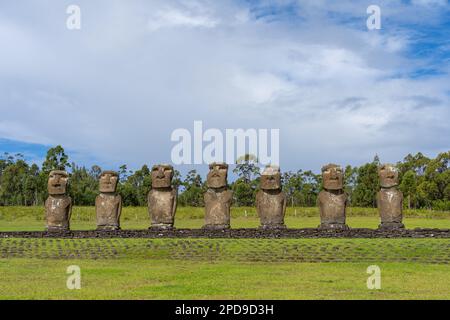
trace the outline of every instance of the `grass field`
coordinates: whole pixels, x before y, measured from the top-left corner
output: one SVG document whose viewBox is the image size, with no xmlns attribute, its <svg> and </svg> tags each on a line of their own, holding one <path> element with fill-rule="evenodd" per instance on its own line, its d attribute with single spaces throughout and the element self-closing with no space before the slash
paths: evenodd
<svg viewBox="0 0 450 320">
<path fill-rule="evenodd" d="M 45 226 L 43 207 L 0 207 L 0 231 L 34 231 L 43 230 Z M 425 210 L 404 210 L 404 222 L 407 228 L 450 228 L 450 212 Z M 320 222 L 318 208 L 288 208 L 285 221 L 287 226 L 291 228 L 306 228 L 317 227 Z M 378 210 L 371 208 L 348 208 L 347 221 L 350 227 L 359 227 L 376 228 L 379 223 Z M 121 219 L 122 229 L 146 229 L 151 225 L 146 207 L 125 207 Z M 181 207 L 176 210 L 175 228 L 201 228 L 204 223 L 204 208 Z M 87 230 L 96 228 L 94 207 L 75 207 L 71 219 L 71 228 L 75 230 Z M 259 226 L 259 220 L 256 214 L 255 208 L 232 208 L 231 226 L 235 228 L 254 228 Z"/>
<path fill-rule="evenodd" d="M 450 239 L 29 239 L 0 239 L 0 299 L 251 299 L 450 299 Z M 44 230 L 43 208 L 0 207 L 0 231 L 15 230 Z M 405 211 L 405 223 L 408 228 L 450 228 L 450 212 Z M 316 227 L 319 223 L 317 208 L 289 208 L 286 220 L 288 227 Z M 350 208 L 348 216 L 349 226 L 374 228 L 379 224 L 376 209 Z M 122 228 L 141 229 L 149 227 L 149 219 L 145 208 L 125 208 L 122 219 Z M 203 225 L 202 208 L 178 208 L 176 226 L 180 228 L 197 228 Z M 259 224 L 253 208 L 232 208 L 232 227 L 255 227 Z M 95 229 L 94 208 L 74 208 L 72 229 Z M 82 289 L 70 290 L 66 288 L 67 268 L 70 264 L 80 266 Z M 366 271 L 371 264 L 381 268 L 381 290 L 369 290 L 365 284 L 369 275 Z"/>
</svg>

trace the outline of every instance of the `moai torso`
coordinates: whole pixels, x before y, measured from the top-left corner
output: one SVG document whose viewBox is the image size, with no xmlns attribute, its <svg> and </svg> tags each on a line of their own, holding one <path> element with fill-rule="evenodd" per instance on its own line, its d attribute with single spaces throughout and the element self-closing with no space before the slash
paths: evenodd
<svg viewBox="0 0 450 320">
<path fill-rule="evenodd" d="M 72 210 L 72 201 L 70 196 L 66 195 L 66 191 L 68 182 L 68 174 L 64 171 L 58 170 L 50 171 L 48 182 L 48 190 L 49 196 L 45 203 L 45 209 L 47 228 L 48 231 L 66 231 L 70 229 L 70 221 Z"/>
<path fill-rule="evenodd" d="M 347 196 L 344 192 L 340 194 L 335 194 L 331 192 L 326 190 L 322 190 L 319 194 L 318 199 L 319 208 L 320 212 L 321 223 L 326 224 L 345 224 L 346 220 L 346 214 Z"/>
<path fill-rule="evenodd" d="M 283 226 L 286 207 L 286 197 L 284 192 L 280 191 L 276 193 L 270 193 L 263 190 L 257 191 L 256 200 L 256 207 L 259 218 L 263 227 L 278 226 Z"/>
<path fill-rule="evenodd" d="M 65 230 L 69 230 L 70 226 L 70 222 L 72 203 L 71 197 L 66 195 L 50 195 L 47 199 L 45 203 L 45 207 L 47 223 L 47 229 L 50 231 Z"/>
<path fill-rule="evenodd" d="M 382 188 L 378 193 L 377 200 L 377 204 L 379 209 L 380 217 L 382 222 L 393 222 L 402 223 L 402 212 L 403 196 L 402 192 L 396 189 L 386 189 Z"/>
<path fill-rule="evenodd" d="M 116 230 L 120 229 L 120 218 L 122 207 L 122 199 L 120 195 L 116 194 L 118 179 L 119 178 L 117 173 L 113 171 L 105 171 L 100 174 L 99 185 L 100 194 L 96 198 L 95 207 L 96 205 L 97 227 L 98 230 Z"/>
<path fill-rule="evenodd" d="M 172 166 L 163 164 L 165 165 L 157 165 L 152 168 L 152 189 L 148 195 L 148 209 L 151 220 L 152 228 L 169 229 L 173 228 L 175 215 L 177 204 L 177 189 L 171 185 L 174 172 Z"/>
<path fill-rule="evenodd" d="M 401 191 L 397 190 L 398 182 L 399 184 L 398 172 L 395 166 L 391 164 L 383 164 L 379 169 L 378 174 L 379 174 L 381 190 L 377 193 L 377 204 L 380 215 L 381 224 L 380 224 L 379 228 L 384 229 L 392 229 L 405 228 L 402 222 L 402 218 L 403 195 Z"/>
<path fill-rule="evenodd" d="M 172 227 L 174 223 L 174 220 L 176 208 L 177 191 L 173 188 L 165 190 L 152 189 L 149 193 L 148 197 L 149 213 L 150 213 L 152 226 L 159 227 L 159 226 L 164 227 Z"/>
<path fill-rule="evenodd" d="M 101 193 L 96 198 L 95 206 L 96 204 L 97 227 L 100 229 L 108 229 L 112 230 L 120 228 L 120 219 L 122 203 L 122 199 L 120 195 L 113 194 L 109 194 Z"/>
<path fill-rule="evenodd" d="M 274 166 L 267 166 L 262 173 L 260 185 L 261 190 L 256 193 L 256 207 L 258 216 L 259 216 L 262 228 L 285 228 L 284 221 L 286 206 L 286 197 L 281 186 L 281 177 L 279 168 Z"/>
<path fill-rule="evenodd" d="M 209 229 L 228 229 L 230 226 L 230 213 L 233 192 L 227 189 L 227 179 L 228 165 L 224 163 L 213 163 L 208 166 L 210 170 L 207 177 L 207 183 L 208 189 L 204 195 L 205 209 L 205 223 L 204 228 Z"/>
<path fill-rule="evenodd" d="M 343 189 L 343 174 L 342 170 L 338 165 L 332 164 L 328 164 L 322 168 L 322 177 L 324 190 L 319 193 L 318 200 L 321 222 L 320 228 L 325 229 L 348 229 L 346 222 L 346 217 L 347 195 Z"/>
<path fill-rule="evenodd" d="M 214 226 L 226 228 L 230 226 L 230 212 L 232 201 L 232 191 L 228 190 L 217 191 L 211 188 L 206 191 L 204 196 L 205 208 L 205 226 L 214 227 Z"/>
</svg>

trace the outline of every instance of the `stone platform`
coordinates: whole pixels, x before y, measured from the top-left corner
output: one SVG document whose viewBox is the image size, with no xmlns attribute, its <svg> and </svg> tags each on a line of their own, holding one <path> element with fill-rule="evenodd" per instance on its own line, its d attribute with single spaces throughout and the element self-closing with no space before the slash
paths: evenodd
<svg viewBox="0 0 450 320">
<path fill-rule="evenodd" d="M 217 230 L 199 229 L 188 229 L 156 230 L 152 229 L 146 230 L 129 230 L 107 231 L 99 231 L 95 230 L 62 232 L 30 231 L 0 232 L 0 238 L 61 238 L 74 239 L 105 238 L 109 239 L 116 238 L 237 238 L 300 238 L 450 238 L 450 229 L 418 229 L 381 230 L 364 228 L 354 228 L 347 230 L 325 230 L 314 228 L 292 229 L 279 229 L 281 230 L 250 228 L 240 229 Z"/>
</svg>

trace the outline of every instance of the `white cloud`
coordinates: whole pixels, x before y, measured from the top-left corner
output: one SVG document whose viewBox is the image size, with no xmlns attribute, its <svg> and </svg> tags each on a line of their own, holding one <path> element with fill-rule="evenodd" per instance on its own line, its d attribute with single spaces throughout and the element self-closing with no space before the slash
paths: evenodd
<svg viewBox="0 0 450 320">
<path fill-rule="evenodd" d="M 215 27 L 218 23 L 218 21 L 208 16 L 204 15 L 196 15 L 191 13 L 187 11 L 182 11 L 177 9 L 171 8 L 167 8 L 169 9 L 160 10 L 152 17 L 148 20 L 148 28 L 152 31 L 156 31 L 162 28 L 173 27 L 198 27 L 211 28 Z"/>
<path fill-rule="evenodd" d="M 396 161 L 409 152 L 436 152 L 448 147 L 450 106 L 449 75 L 415 79 L 407 77 L 422 61 L 404 56 L 414 39 L 411 35 L 414 31 L 384 25 L 384 32 L 369 32 L 365 27 L 365 7 L 346 0 L 339 7 L 333 2 L 301 2 L 301 21 L 257 19 L 254 9 L 241 2 L 186 1 L 80 2 L 82 13 L 82 30 L 73 32 L 65 29 L 65 5 L 34 4 L 24 9 L 2 3 L 0 10 L 7 19 L 0 15 L 0 59 L 0 137 L 45 144 L 59 144 L 76 151 L 78 159 L 94 159 L 112 166 L 128 163 L 134 168 L 144 163 L 170 162 L 171 132 L 180 127 L 192 129 L 193 120 L 202 120 L 206 128 L 281 128 L 281 169 L 316 168 L 329 161 L 357 164 L 369 160 L 377 153 L 386 161 Z M 400 1 L 382 5 L 382 14 L 394 19 L 417 21 L 418 17 L 402 14 Z M 326 10 L 361 18 L 360 26 L 342 23 L 327 17 Z M 436 16 L 435 8 L 421 10 L 422 17 Z M 47 6 L 52 9 L 44 21 L 38 17 Z M 448 70 L 448 65 L 442 65 L 442 70 Z M 404 12 L 411 13 L 411 5 Z"/>
<path fill-rule="evenodd" d="M 279 95 L 287 94 L 297 89 L 295 86 L 287 81 L 282 79 L 271 73 L 248 73 L 244 71 L 235 70 L 232 82 L 237 89 L 240 90 L 240 96 L 249 103 L 254 104 L 270 103 L 276 101 Z"/>
</svg>

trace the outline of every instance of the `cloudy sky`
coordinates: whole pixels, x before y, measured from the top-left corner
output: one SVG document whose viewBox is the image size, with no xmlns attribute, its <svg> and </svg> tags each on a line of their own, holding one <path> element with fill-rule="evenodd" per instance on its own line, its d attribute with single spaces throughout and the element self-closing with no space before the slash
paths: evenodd
<svg viewBox="0 0 450 320">
<path fill-rule="evenodd" d="M 204 128 L 280 129 L 280 163 L 283 170 L 310 169 L 317 171 L 326 162 L 357 165 L 371 161 L 376 153 L 385 162 L 396 162 L 409 153 L 422 152 L 430 156 L 450 149 L 450 5 L 447 0 L 334 1 L 316 0 L 294 1 L 285 0 L 273 1 L 173 1 L 161 0 L 83 1 L 25 0 L 0 2 L 0 152 L 22 152 L 30 161 L 41 161 L 48 147 L 61 144 L 76 163 L 89 166 L 95 163 L 114 170 L 126 162 L 133 170 L 146 163 L 170 162 L 171 149 L 176 144 L 170 140 L 171 133 L 179 127 L 193 131 L 193 121 L 202 120 Z M 67 30 L 67 6 L 77 4 L 81 10 L 81 30 Z M 367 6 L 377 4 L 381 10 L 381 30 L 367 30 Z M 183 173 L 192 166 L 178 166 Z"/>
</svg>

